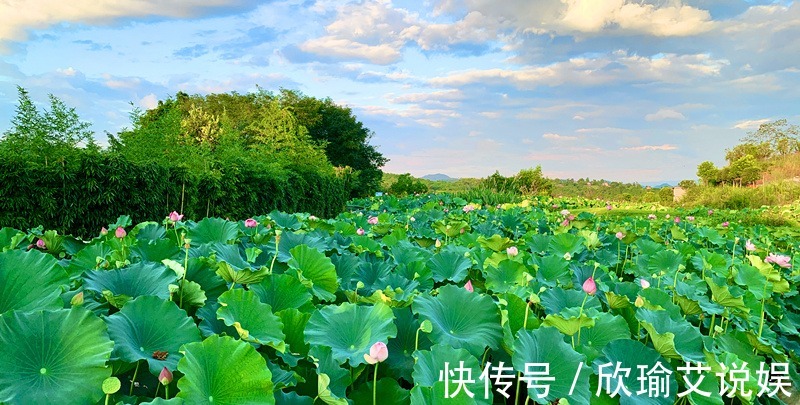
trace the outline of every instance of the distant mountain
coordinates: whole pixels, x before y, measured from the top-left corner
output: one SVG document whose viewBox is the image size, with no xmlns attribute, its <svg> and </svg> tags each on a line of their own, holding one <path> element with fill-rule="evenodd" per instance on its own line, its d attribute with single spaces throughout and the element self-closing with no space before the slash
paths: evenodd
<svg viewBox="0 0 800 405">
<path fill-rule="evenodd" d="M 680 182 L 676 180 L 675 181 L 667 180 L 666 181 L 648 182 L 642 182 L 638 183 L 644 186 L 649 186 L 653 188 L 672 187 L 676 186 Z"/>
<path fill-rule="evenodd" d="M 434 174 L 430 174 L 420 177 L 423 179 L 434 181 L 456 181 L 457 179 L 441 173 L 438 173 Z"/>
</svg>

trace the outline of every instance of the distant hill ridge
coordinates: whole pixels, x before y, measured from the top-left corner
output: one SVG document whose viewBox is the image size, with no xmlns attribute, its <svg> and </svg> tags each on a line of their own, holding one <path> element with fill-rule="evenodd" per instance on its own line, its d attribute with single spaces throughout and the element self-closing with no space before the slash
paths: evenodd
<svg viewBox="0 0 800 405">
<path fill-rule="evenodd" d="M 458 180 L 457 178 L 453 178 L 445 174 L 440 173 L 436 173 L 434 174 L 430 174 L 420 177 L 423 179 L 434 181 L 454 181 Z"/>
</svg>

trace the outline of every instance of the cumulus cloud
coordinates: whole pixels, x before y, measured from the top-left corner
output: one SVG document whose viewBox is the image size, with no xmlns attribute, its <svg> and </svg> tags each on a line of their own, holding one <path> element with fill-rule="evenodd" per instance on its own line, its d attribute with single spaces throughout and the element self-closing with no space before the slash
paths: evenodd
<svg viewBox="0 0 800 405">
<path fill-rule="evenodd" d="M 139 100 L 138 105 L 143 108 L 146 109 L 155 109 L 158 105 L 158 100 L 157 96 L 153 93 L 150 93 Z"/>
<path fill-rule="evenodd" d="M 751 120 L 745 120 L 737 122 L 733 127 L 733 129 L 752 130 L 757 129 L 761 125 L 767 123 L 772 120 L 768 118 L 763 119 Z"/>
<path fill-rule="evenodd" d="M 645 115 L 645 121 L 656 121 L 672 119 L 679 120 L 685 120 L 686 118 L 684 114 L 674 109 L 664 108 L 660 108 L 657 112 Z"/>
<path fill-rule="evenodd" d="M 631 147 L 624 147 L 619 149 L 626 151 L 665 151 L 676 150 L 679 148 L 675 145 L 667 144 L 663 144 L 661 145 L 646 145 Z"/>
<path fill-rule="evenodd" d="M 144 0 L 123 2 L 112 0 L 73 0 L 69 1 L 53 0 L 30 0 L 24 1 L 12 0 L 0 2 L 0 50 L 7 41 L 21 41 L 26 39 L 29 30 L 46 28 L 60 23 L 107 24 L 119 18 L 158 16 L 181 18 L 196 16 L 203 8 L 226 6 L 236 3 L 240 0 Z"/>
</svg>

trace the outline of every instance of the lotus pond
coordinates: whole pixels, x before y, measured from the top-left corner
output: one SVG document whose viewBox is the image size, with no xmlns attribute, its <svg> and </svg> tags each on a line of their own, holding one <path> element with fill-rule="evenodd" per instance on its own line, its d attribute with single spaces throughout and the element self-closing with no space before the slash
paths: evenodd
<svg viewBox="0 0 800 405">
<path fill-rule="evenodd" d="M 195 221 L 174 214 L 163 221 L 134 224 L 124 216 L 88 242 L 44 230 L 0 229 L 0 403 L 9 404 L 445 404 L 667 404 L 790 403 L 797 400 L 800 337 L 799 256 L 800 232 L 796 229 L 740 224 L 736 212 L 689 211 L 668 217 L 664 212 L 618 217 L 583 212 L 569 200 L 537 199 L 488 208 L 444 195 L 403 199 L 390 198 L 354 201 L 359 207 L 332 220 L 279 212 L 238 222 L 211 217 Z"/>
</svg>

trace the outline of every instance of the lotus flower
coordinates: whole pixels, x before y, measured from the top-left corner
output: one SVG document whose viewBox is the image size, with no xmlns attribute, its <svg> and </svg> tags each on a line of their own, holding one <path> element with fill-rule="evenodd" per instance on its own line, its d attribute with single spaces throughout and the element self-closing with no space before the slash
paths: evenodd
<svg viewBox="0 0 800 405">
<path fill-rule="evenodd" d="M 610 204 L 607 204 L 606 207 L 607 210 L 612 210 L 613 208 L 614 207 Z"/>
<path fill-rule="evenodd" d="M 561 211 L 560 212 L 561 215 L 566 217 L 567 216 L 570 214 L 570 211 L 566 209 L 565 209 Z"/>
<path fill-rule="evenodd" d="M 42 239 L 38 239 L 36 242 L 36 247 L 40 249 L 45 249 L 46 247 L 45 241 Z"/>
<path fill-rule="evenodd" d="M 567 219 L 570 221 L 572 221 L 576 219 L 575 215 L 570 214 L 570 215 L 567 216 Z"/>
<path fill-rule="evenodd" d="M 645 279 L 640 279 L 640 284 L 643 290 L 650 287 L 650 282 Z"/>
<path fill-rule="evenodd" d="M 414 222 L 416 221 L 415 217 L 410 217 L 409 220 L 410 222 Z"/>
<path fill-rule="evenodd" d="M 648 217 L 649 220 L 654 220 L 658 217 L 654 214 L 649 214 Z"/>
<path fill-rule="evenodd" d="M 756 250 L 756 246 L 748 239 L 746 242 L 745 246 L 746 250 L 751 252 Z"/>
<path fill-rule="evenodd" d="M 318 219 L 319 218 L 313 215 L 310 215 L 308 219 L 310 220 L 308 221 L 317 221 Z"/>
<path fill-rule="evenodd" d="M 771 253 L 765 258 L 764 262 L 769 263 L 773 263 L 783 268 L 791 268 L 791 257 L 783 255 L 778 255 Z"/>
<path fill-rule="evenodd" d="M 696 219 L 695 218 L 694 216 L 687 216 L 686 219 L 687 220 L 691 222 L 692 222 Z"/>
<path fill-rule="evenodd" d="M 519 252 L 518 253 L 518 248 L 515 246 L 511 246 L 506 249 L 508 256 L 513 257 L 517 256 Z"/>
<path fill-rule="evenodd" d="M 708 214 L 709 216 L 713 215 L 714 211 L 715 210 L 708 210 Z"/>
<path fill-rule="evenodd" d="M 644 301 L 642 297 L 638 295 L 634 303 L 634 305 L 638 308 L 640 308 L 644 306 Z"/>
<path fill-rule="evenodd" d="M 102 227 L 100 233 L 102 235 L 107 235 L 108 233 L 108 229 L 104 227 Z"/>
<path fill-rule="evenodd" d="M 158 378 L 159 382 L 163 385 L 167 385 L 172 382 L 173 378 L 173 374 L 172 373 L 167 367 L 163 367 L 160 373 Z"/>
<path fill-rule="evenodd" d="M 681 222 L 681 220 L 679 216 L 676 216 L 674 219 L 674 221 L 676 224 Z"/>
<path fill-rule="evenodd" d="M 620 231 L 618 231 L 615 235 L 615 236 L 618 240 L 622 240 L 625 236 L 625 234 Z"/>
<path fill-rule="evenodd" d="M 359 236 L 363 236 L 365 233 L 364 229 L 362 228 L 358 228 L 356 232 Z"/>
<path fill-rule="evenodd" d="M 671 218 L 670 214 L 666 214 L 665 217 L 665 219 L 670 219 Z"/>
<path fill-rule="evenodd" d="M 566 252 L 563 256 L 564 259 L 568 261 L 571 260 L 572 257 L 570 253 L 568 252 Z"/>
<path fill-rule="evenodd" d="M 473 286 L 471 282 L 471 280 L 468 280 L 464 286 L 465 289 L 470 292 L 474 292 L 474 290 Z"/>
<path fill-rule="evenodd" d="M 442 246 L 442 242 L 438 239 L 436 239 L 435 244 L 434 244 L 436 248 L 440 248 Z"/>
<path fill-rule="evenodd" d="M 181 220 L 184 216 L 176 211 L 174 211 L 169 214 L 168 219 L 172 222 L 177 222 Z"/>
<path fill-rule="evenodd" d="M 71 306 L 79 306 L 83 305 L 84 301 L 84 293 L 85 292 L 81 291 L 75 295 L 71 298 L 70 302 Z"/>
<path fill-rule="evenodd" d="M 724 222 L 720 225 L 723 227 L 727 227 L 729 226 L 729 222 L 727 221 Z"/>
<path fill-rule="evenodd" d="M 381 342 L 377 342 L 372 345 L 368 354 L 364 354 L 364 358 L 366 362 L 370 364 L 374 364 L 385 361 L 388 357 L 388 349 L 385 343 Z"/>
<path fill-rule="evenodd" d="M 468 213 L 474 210 L 475 208 L 472 204 L 468 204 L 463 207 L 462 210 L 464 213 Z"/>
<path fill-rule="evenodd" d="M 595 281 L 593 278 L 594 277 L 590 277 L 583 283 L 582 288 L 584 292 L 585 292 L 589 295 L 594 295 L 597 291 L 597 287 Z"/>
<path fill-rule="evenodd" d="M 123 238 L 127 235 L 127 233 L 123 227 L 118 227 L 115 232 L 115 236 L 118 238 L 122 239 Z"/>
<path fill-rule="evenodd" d="M 378 217 L 374 216 L 370 216 L 367 221 L 370 225 L 374 225 L 378 224 L 379 220 Z"/>
<path fill-rule="evenodd" d="M 258 226 L 258 222 L 256 220 L 252 218 L 249 218 L 244 221 L 245 228 L 254 228 Z"/>
<path fill-rule="evenodd" d="M 564 219 L 561 223 L 560 225 L 565 227 L 569 225 L 569 223 L 570 223 L 568 219 Z"/>
</svg>

